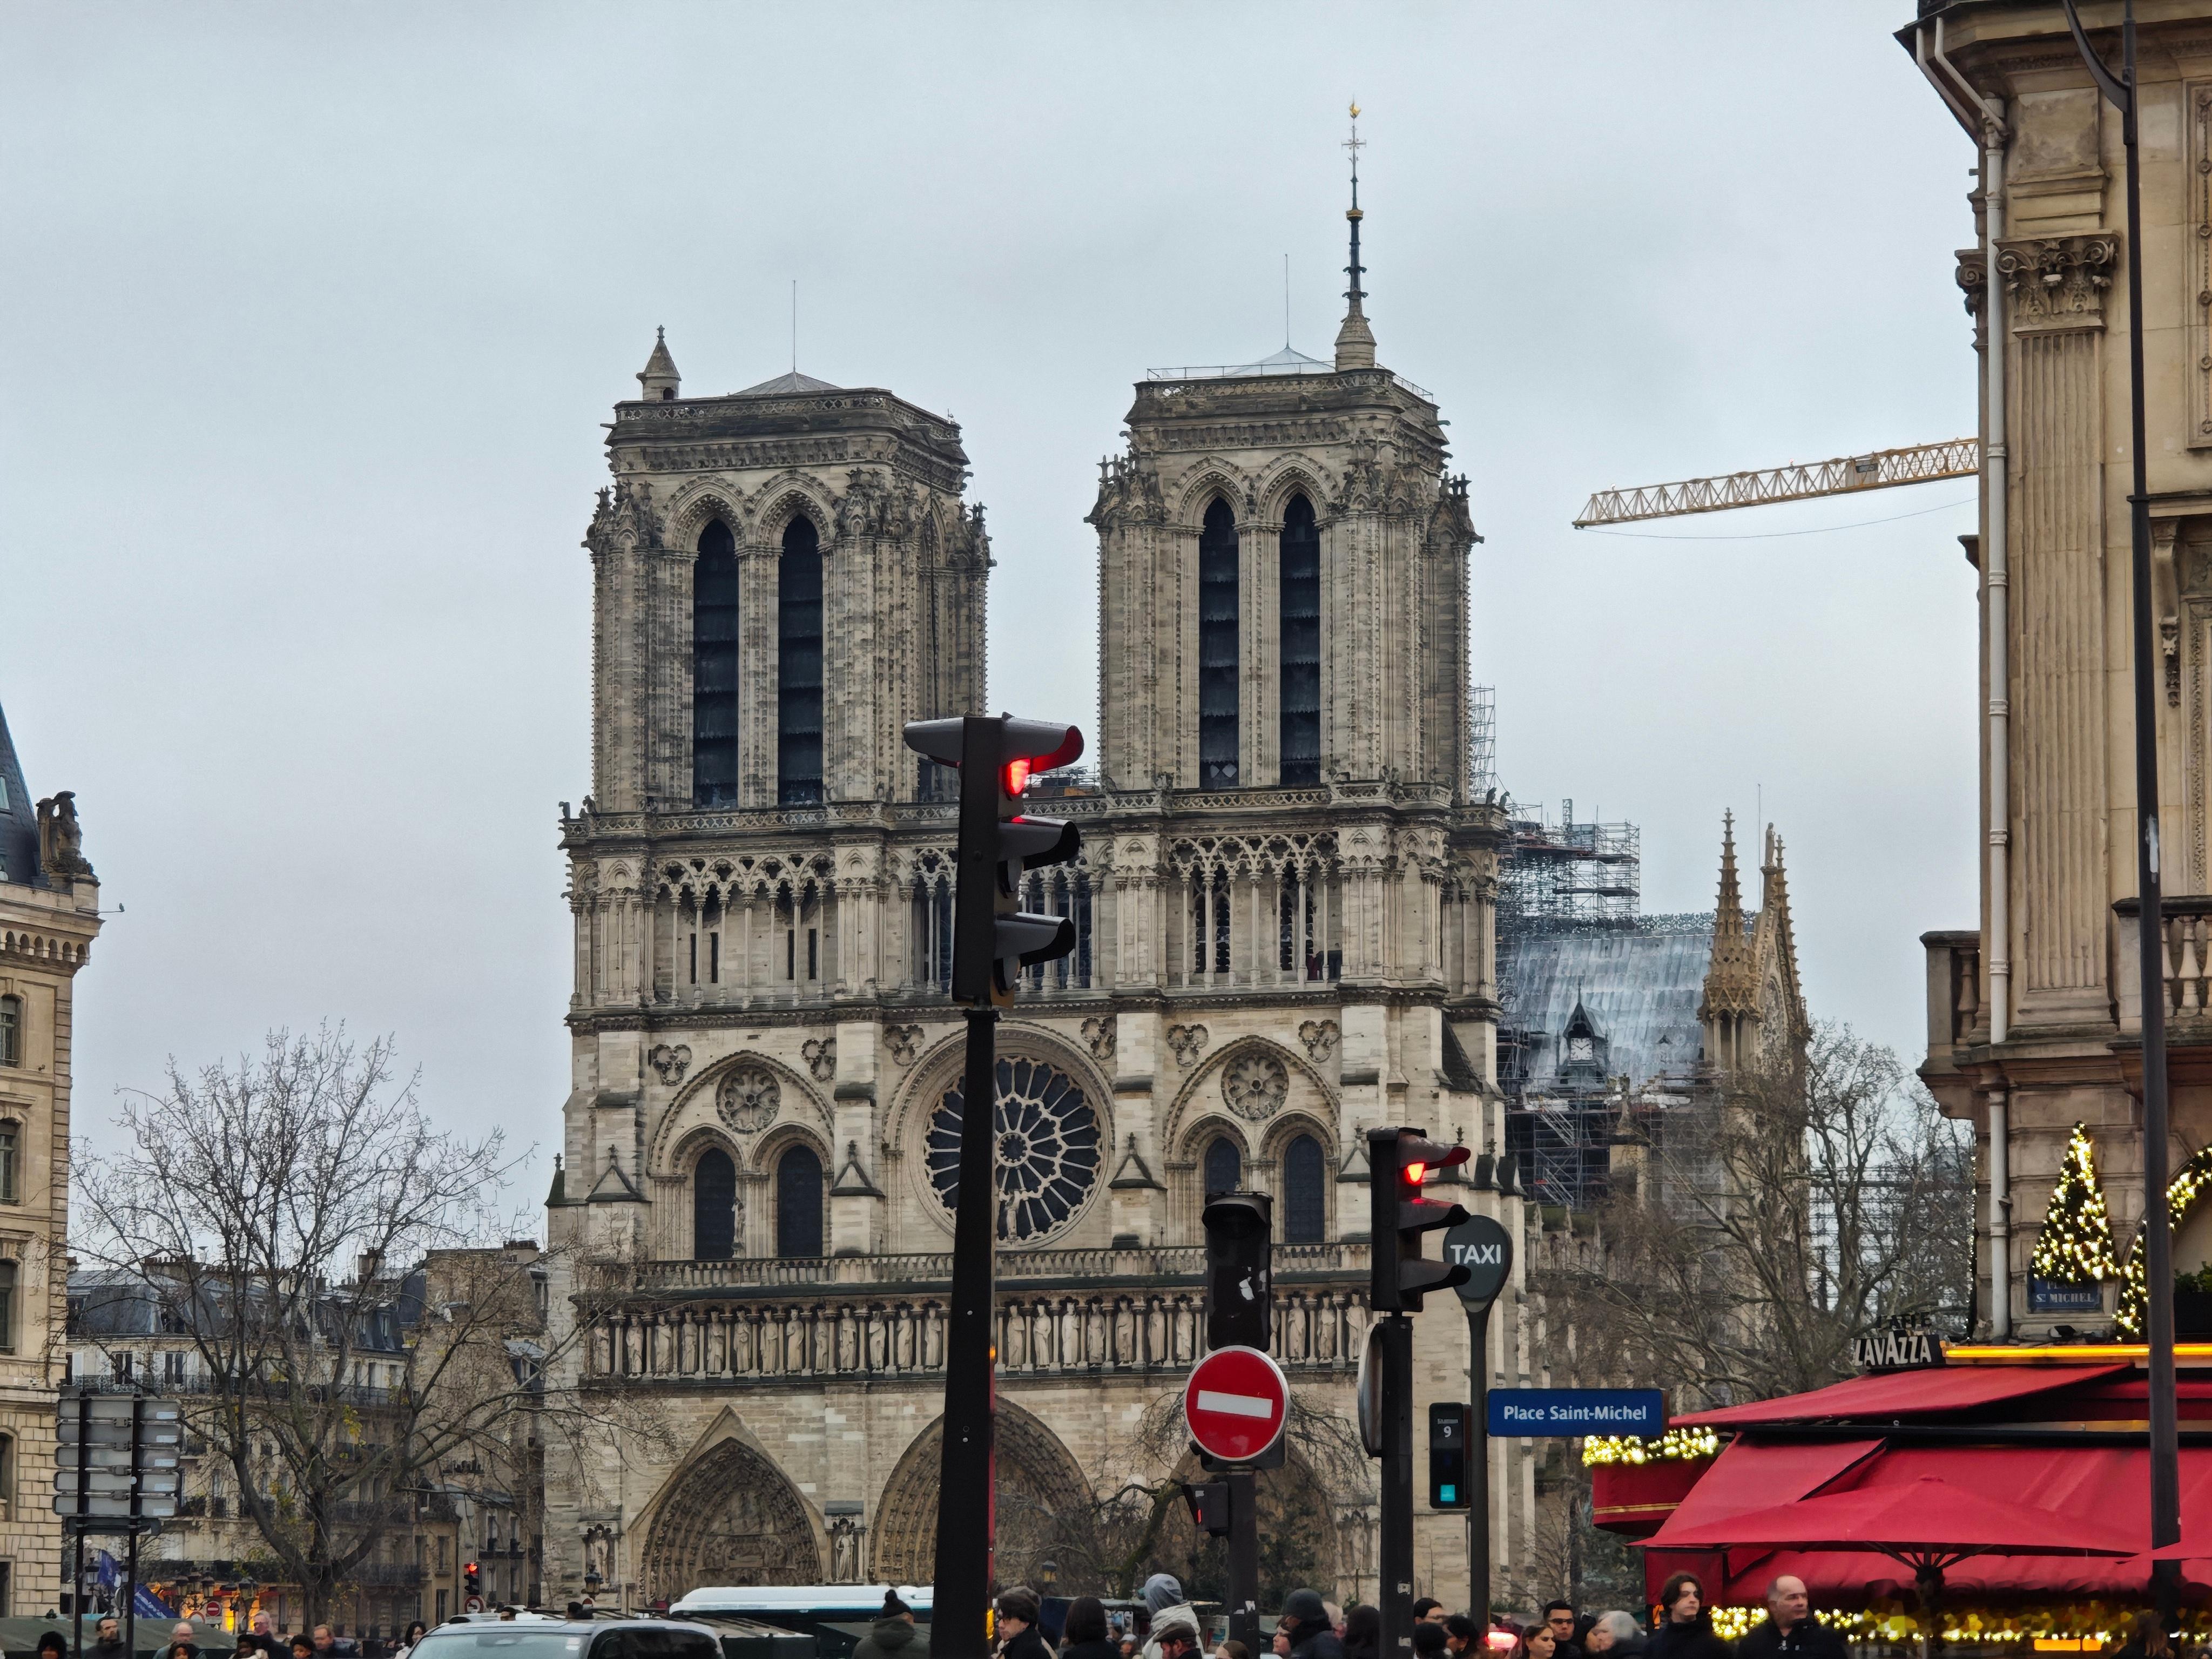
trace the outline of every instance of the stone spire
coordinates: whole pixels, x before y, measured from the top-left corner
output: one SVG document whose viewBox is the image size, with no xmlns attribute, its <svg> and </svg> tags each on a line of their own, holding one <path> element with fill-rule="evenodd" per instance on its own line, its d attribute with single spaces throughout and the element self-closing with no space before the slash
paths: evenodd
<svg viewBox="0 0 2212 1659">
<path fill-rule="evenodd" d="M 1349 226 L 1350 262 L 1346 269 L 1350 283 L 1346 295 L 1349 307 L 1334 343 L 1334 368 L 1340 372 L 1352 368 L 1370 368 L 1376 366 L 1376 342 L 1362 308 L 1364 267 L 1360 260 L 1359 234 L 1363 215 L 1358 202 L 1357 154 L 1363 144 L 1357 136 L 1358 104 L 1351 105 L 1352 135 L 1346 146 L 1351 155 L 1351 205 L 1346 215 Z"/>
<path fill-rule="evenodd" d="M 1719 884 L 1708 969 L 1698 1018 L 1708 1025 L 1708 1058 L 1729 1066 L 1735 1063 L 1730 1030 L 1716 1028 L 1718 1022 L 1758 1012 L 1758 970 L 1752 944 L 1746 932 L 1731 813 L 1725 814 Z"/>
<path fill-rule="evenodd" d="M 642 389 L 641 396 L 647 401 L 674 401 L 680 392 L 680 375 L 665 343 L 665 328 L 657 328 L 655 346 L 645 368 L 637 376 Z"/>
</svg>

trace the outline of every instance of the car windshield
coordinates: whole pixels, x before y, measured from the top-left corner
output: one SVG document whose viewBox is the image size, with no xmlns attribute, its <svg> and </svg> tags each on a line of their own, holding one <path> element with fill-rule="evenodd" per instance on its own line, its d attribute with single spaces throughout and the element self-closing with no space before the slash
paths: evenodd
<svg viewBox="0 0 2212 1659">
<path fill-rule="evenodd" d="M 514 1623 L 500 1623 L 485 1626 L 444 1629 L 427 1634 L 414 1650 L 412 1659 L 581 1659 L 584 1635 L 559 1630 L 534 1629 Z"/>
</svg>

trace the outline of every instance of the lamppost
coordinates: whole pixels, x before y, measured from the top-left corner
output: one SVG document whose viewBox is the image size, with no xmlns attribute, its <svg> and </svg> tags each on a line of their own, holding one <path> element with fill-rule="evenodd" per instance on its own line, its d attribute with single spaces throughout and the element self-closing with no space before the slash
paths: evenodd
<svg viewBox="0 0 2212 1659">
<path fill-rule="evenodd" d="M 2168 1110 L 2163 939 L 2145 405 L 2142 271 L 2136 42 L 2132 0 L 2123 4 L 2121 73 L 2116 77 L 2088 45 L 2072 0 L 2063 0 L 2075 47 L 2100 90 L 2121 113 L 2124 155 L 2132 466 L 2130 496 L 2133 674 L 2142 1054 L 2144 1213 L 2140 1243 L 2146 1292 L 2151 1540 L 2154 1550 L 2181 1540 L 2168 1181 Z M 2179 1562 L 2154 1562 L 2151 1583 L 2163 1622 L 2170 1627 L 2179 1607 Z"/>
<path fill-rule="evenodd" d="M 1049 1596 L 1057 1583 L 1057 1566 L 1055 1562 L 1048 1559 L 1038 1563 L 1037 1573 L 1040 1589 L 1043 1595 Z"/>
</svg>

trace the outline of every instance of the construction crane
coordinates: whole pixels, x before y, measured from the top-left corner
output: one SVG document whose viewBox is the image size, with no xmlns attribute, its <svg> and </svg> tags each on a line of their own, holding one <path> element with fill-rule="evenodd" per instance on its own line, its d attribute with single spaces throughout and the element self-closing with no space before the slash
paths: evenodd
<svg viewBox="0 0 2212 1659">
<path fill-rule="evenodd" d="M 1580 529 L 1594 526 L 1703 513 L 1978 475 L 1981 462 L 1978 440 L 1968 438 L 1782 467 L 1624 489 L 1602 490 L 1594 494 L 1572 526 Z"/>
</svg>

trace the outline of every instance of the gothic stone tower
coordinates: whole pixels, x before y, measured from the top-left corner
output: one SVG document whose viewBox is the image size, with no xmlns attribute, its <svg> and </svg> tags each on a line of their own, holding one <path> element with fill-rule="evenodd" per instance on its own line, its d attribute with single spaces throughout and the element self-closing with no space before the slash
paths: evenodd
<svg viewBox="0 0 2212 1659">
<path fill-rule="evenodd" d="M 657 1407 L 669 1434 L 547 1459 L 548 1593 L 671 1596 L 702 1583 L 927 1578 L 932 1562 L 961 1079 L 961 1020 L 947 994 L 954 807 L 898 743 L 902 720 L 980 709 L 986 547 L 952 425 L 890 395 L 790 377 L 735 396 L 689 400 L 659 348 L 609 435 L 615 477 L 588 536 L 596 580 L 595 794 L 562 825 L 575 925 L 574 1082 L 550 1222 L 587 1330 L 571 1372 Z M 1076 954 L 1031 974 L 1000 1029 L 998 1571 L 1020 1581 L 1135 1471 L 1164 1478 L 1182 1452 L 1143 1432 L 1199 1352 L 1205 1194 L 1253 1187 L 1276 1195 L 1276 1354 L 1308 1398 L 1347 1418 L 1368 1316 L 1364 1128 L 1409 1121 L 1498 1151 L 1491 918 L 1500 813 L 1468 793 L 1466 561 L 1474 537 L 1431 400 L 1377 366 L 1356 300 L 1334 369 L 1306 358 L 1146 380 L 1097 507 L 1104 598 L 1102 768 L 1037 787 L 1085 836 L 1081 863 L 1033 880 L 1027 903 L 1075 920 Z M 1294 1455 L 1264 1498 L 1302 1580 L 1373 1596 L 1373 1510 L 1368 1475 Z M 1468 1397 L 1464 1322 L 1446 1307 L 1423 1322 L 1422 1400 Z M 1424 1530 L 1422 1588 L 1464 1597 L 1464 1523 L 1448 1516 Z M 1528 1472 L 1503 1447 L 1496 1529 L 1504 1554 L 1525 1534 Z M 1518 1313 L 1494 1317 L 1493 1381 L 1525 1376 Z M 1518 1226 L 1521 1199 L 1488 1191 L 1468 1198 Z M 1163 1559 L 1195 1550 L 1176 1521 Z"/>
</svg>

